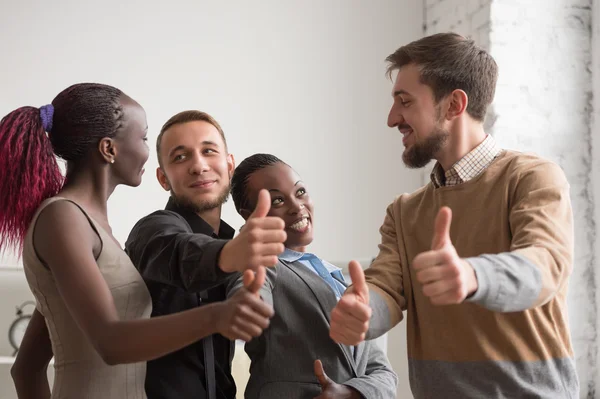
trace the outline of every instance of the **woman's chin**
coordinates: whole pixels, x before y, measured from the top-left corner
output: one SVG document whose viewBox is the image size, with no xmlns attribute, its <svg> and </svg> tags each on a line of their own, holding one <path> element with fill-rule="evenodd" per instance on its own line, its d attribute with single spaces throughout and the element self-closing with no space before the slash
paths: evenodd
<svg viewBox="0 0 600 399">
<path fill-rule="evenodd" d="M 313 238 L 311 233 L 308 232 L 299 237 L 294 237 L 294 240 L 285 242 L 285 247 L 293 250 L 299 252 L 305 252 L 306 247 L 307 247 L 313 242 Z"/>
</svg>

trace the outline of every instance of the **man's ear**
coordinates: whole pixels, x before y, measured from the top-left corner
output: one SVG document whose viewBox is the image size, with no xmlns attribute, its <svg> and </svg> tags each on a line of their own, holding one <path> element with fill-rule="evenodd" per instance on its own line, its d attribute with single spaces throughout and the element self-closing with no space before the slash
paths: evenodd
<svg viewBox="0 0 600 399">
<path fill-rule="evenodd" d="M 462 90 L 457 89 L 450 94 L 448 98 L 448 108 L 446 114 L 446 119 L 451 120 L 460 116 L 466 111 L 468 104 L 468 97 L 466 93 Z"/>
<path fill-rule="evenodd" d="M 162 168 L 159 166 L 156 171 L 156 176 L 158 181 L 162 188 L 166 191 L 170 191 L 171 189 L 168 179 Z"/>
<path fill-rule="evenodd" d="M 229 177 L 231 179 L 234 172 L 235 166 L 235 159 L 233 154 L 227 154 L 227 161 Z"/>
</svg>

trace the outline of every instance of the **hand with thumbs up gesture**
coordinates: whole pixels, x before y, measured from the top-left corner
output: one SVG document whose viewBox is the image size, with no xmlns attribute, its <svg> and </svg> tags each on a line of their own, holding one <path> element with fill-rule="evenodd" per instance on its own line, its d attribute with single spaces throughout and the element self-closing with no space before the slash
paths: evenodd
<svg viewBox="0 0 600 399">
<path fill-rule="evenodd" d="M 330 332 L 330 336 L 335 342 L 353 346 L 356 345 L 364 340 L 368 329 L 372 311 L 369 305 L 369 290 L 365 280 L 363 269 L 357 261 L 351 261 L 349 265 L 349 271 L 352 282 L 352 286 L 346 291 L 331 313 Z"/>
<path fill-rule="evenodd" d="M 348 386 L 338 384 L 333 381 L 326 375 L 321 360 L 315 360 L 314 365 L 314 372 L 322 389 L 322 393 L 314 399 L 359 399 L 363 396 L 358 391 Z"/>
<path fill-rule="evenodd" d="M 450 239 L 450 228 L 452 216 L 450 208 L 442 207 L 439 211 L 435 221 L 434 234 L 431 250 L 418 254 L 413 261 L 413 267 L 416 273 L 417 280 L 423 285 L 422 289 L 425 296 L 429 297 L 433 304 L 438 305 L 458 304 L 463 302 L 467 297 L 476 291 L 478 286 L 475 271 L 467 261 L 459 257 Z"/>
<path fill-rule="evenodd" d="M 247 342 L 253 338 L 261 335 L 263 330 L 267 328 L 274 313 L 272 307 L 264 302 L 260 297 L 259 290 L 264 283 L 266 274 L 264 267 L 259 267 L 256 273 L 250 270 L 246 270 L 243 275 L 244 287 L 240 288 L 232 297 L 223 302 L 215 304 L 217 308 L 217 331 L 230 340 L 240 339 Z"/>
<path fill-rule="evenodd" d="M 278 260 L 277 256 L 284 251 L 284 243 L 287 237 L 283 220 L 277 217 L 267 217 L 271 204 L 271 198 L 269 192 L 263 189 L 259 194 L 255 210 L 249 217 L 239 235 L 230 241 L 222 248 L 219 260 L 219 267 L 226 272 L 243 271 L 247 269 L 255 270 L 261 266 L 270 267 L 274 266 Z"/>
</svg>

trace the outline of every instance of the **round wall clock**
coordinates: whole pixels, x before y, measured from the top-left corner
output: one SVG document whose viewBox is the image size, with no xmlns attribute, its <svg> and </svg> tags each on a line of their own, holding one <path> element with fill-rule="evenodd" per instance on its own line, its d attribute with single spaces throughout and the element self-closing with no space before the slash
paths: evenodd
<svg viewBox="0 0 600 399">
<path fill-rule="evenodd" d="M 35 303 L 32 301 L 27 301 L 22 304 L 16 308 L 16 318 L 11 325 L 9 329 L 9 341 L 14 350 L 13 356 L 15 356 L 18 351 L 24 335 L 28 324 L 33 314 L 24 314 L 23 308 L 27 305 L 33 305 L 35 308 Z"/>
</svg>

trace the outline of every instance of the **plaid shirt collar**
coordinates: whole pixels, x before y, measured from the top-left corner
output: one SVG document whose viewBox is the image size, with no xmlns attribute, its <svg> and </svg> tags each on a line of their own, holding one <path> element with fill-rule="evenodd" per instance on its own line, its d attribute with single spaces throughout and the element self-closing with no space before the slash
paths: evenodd
<svg viewBox="0 0 600 399">
<path fill-rule="evenodd" d="M 477 176 L 485 170 L 499 154 L 501 150 L 497 145 L 491 134 L 487 136 L 483 142 L 461 159 L 445 172 L 439 162 L 435 165 L 430 175 L 431 180 L 435 188 L 446 186 L 454 186 L 468 181 Z"/>
</svg>

